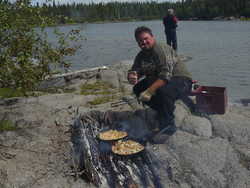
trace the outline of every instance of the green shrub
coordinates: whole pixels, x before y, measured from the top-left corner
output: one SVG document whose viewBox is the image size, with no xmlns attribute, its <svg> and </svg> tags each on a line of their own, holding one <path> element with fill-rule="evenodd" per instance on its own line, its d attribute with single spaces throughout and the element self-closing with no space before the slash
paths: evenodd
<svg viewBox="0 0 250 188">
<path fill-rule="evenodd" d="M 57 41 L 56 45 L 53 45 L 48 42 L 45 27 L 54 23 L 52 19 L 46 16 L 46 8 L 35 7 L 31 6 L 30 1 L 24 0 L 19 0 L 14 3 L 10 3 L 7 1 L 0 1 L 0 81 L 0 88 L 7 88 L 16 89 L 25 94 L 36 89 L 38 83 L 53 73 L 51 66 L 54 69 L 61 68 L 66 69 L 70 66 L 68 62 L 65 61 L 65 56 L 72 56 L 80 46 L 77 42 L 82 39 L 77 29 L 72 30 L 68 33 L 62 33 L 56 30 L 55 31 Z"/>
</svg>

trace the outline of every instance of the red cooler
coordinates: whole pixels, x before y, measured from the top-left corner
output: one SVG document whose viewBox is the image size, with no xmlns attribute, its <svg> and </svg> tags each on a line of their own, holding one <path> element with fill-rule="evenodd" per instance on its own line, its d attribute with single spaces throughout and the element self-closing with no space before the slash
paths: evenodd
<svg viewBox="0 0 250 188">
<path fill-rule="evenodd" d="M 224 114 L 226 111 L 228 105 L 228 101 L 227 92 L 225 87 L 203 86 L 200 86 L 197 90 L 196 94 L 196 106 L 198 111 L 200 112 L 216 114 Z"/>
</svg>

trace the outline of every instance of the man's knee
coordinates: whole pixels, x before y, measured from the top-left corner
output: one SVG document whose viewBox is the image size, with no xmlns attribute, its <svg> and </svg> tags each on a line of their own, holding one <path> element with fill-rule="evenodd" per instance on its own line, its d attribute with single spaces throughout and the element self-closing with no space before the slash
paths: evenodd
<svg viewBox="0 0 250 188">
<path fill-rule="evenodd" d="M 156 94 L 158 97 L 161 103 L 164 100 L 169 100 L 173 101 L 177 99 L 178 93 L 176 89 L 169 84 L 167 85 L 162 87 L 157 90 Z"/>
</svg>

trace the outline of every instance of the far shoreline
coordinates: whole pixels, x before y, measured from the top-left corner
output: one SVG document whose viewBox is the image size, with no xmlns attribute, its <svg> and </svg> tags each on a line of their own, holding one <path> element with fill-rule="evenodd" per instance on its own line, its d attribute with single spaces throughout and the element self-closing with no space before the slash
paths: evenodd
<svg viewBox="0 0 250 188">
<path fill-rule="evenodd" d="M 46 26 L 49 27 L 54 27 L 67 26 L 71 26 L 83 24 L 98 24 L 115 23 L 132 22 L 143 22 L 150 21 L 161 20 L 161 18 L 156 18 L 152 19 L 125 19 L 115 20 L 91 21 L 82 22 L 64 23 L 57 24 Z M 209 21 L 238 21 L 249 22 L 250 20 L 250 18 L 245 18 L 227 17 L 215 17 L 217 18 L 207 19 L 192 18 L 186 19 L 179 19 L 179 21 Z"/>
</svg>

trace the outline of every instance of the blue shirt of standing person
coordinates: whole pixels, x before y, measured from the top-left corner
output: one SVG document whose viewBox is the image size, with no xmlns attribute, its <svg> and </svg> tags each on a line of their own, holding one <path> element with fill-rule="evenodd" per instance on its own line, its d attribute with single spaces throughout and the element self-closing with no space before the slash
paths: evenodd
<svg viewBox="0 0 250 188">
<path fill-rule="evenodd" d="M 174 10 L 172 9 L 168 9 L 167 15 L 163 18 L 163 22 L 165 30 L 166 37 L 167 41 L 167 44 L 172 47 L 176 52 L 177 50 L 177 38 L 176 31 L 178 19 L 177 18 L 174 14 Z"/>
</svg>

